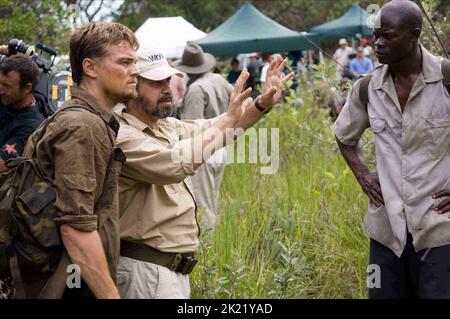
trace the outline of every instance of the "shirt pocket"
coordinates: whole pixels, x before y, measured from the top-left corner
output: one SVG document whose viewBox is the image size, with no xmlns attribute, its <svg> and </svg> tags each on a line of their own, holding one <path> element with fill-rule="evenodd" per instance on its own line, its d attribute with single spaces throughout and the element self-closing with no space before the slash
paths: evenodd
<svg viewBox="0 0 450 319">
<path fill-rule="evenodd" d="M 445 116 L 441 117 L 429 117 L 425 119 L 425 129 L 427 142 L 426 145 L 428 150 L 430 154 L 434 158 L 440 158 L 445 156 L 449 153 L 450 137 L 450 116 Z"/>
<path fill-rule="evenodd" d="M 371 129 L 373 133 L 375 136 L 375 144 L 379 151 L 388 150 L 391 148 L 390 139 L 389 129 L 386 120 L 381 118 L 370 118 L 369 120 Z"/>
</svg>

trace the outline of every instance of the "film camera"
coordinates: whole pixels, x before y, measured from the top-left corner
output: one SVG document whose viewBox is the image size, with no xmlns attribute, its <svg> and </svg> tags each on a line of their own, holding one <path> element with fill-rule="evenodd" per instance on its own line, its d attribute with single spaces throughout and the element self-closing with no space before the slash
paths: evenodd
<svg viewBox="0 0 450 319">
<path fill-rule="evenodd" d="M 11 39 L 8 44 L 8 50 L 9 56 L 17 54 L 24 54 L 30 56 L 40 69 L 41 70 L 40 77 L 38 84 L 34 89 L 33 93 L 40 109 L 44 116 L 47 117 L 53 114 L 56 110 L 69 96 L 69 88 L 73 84 L 70 72 L 62 71 L 52 75 L 52 68 L 57 55 L 57 51 L 40 43 L 36 45 L 36 47 L 29 45 L 18 39 Z M 0 54 L 0 65 L 6 58 L 6 56 Z M 39 49 L 39 53 L 35 52 Z"/>
</svg>

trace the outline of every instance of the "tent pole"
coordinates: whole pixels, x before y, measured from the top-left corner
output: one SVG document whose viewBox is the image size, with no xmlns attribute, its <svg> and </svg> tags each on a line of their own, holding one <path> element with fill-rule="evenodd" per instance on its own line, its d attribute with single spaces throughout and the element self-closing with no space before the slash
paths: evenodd
<svg viewBox="0 0 450 319">
<path fill-rule="evenodd" d="M 324 61 L 323 54 L 322 50 L 319 50 L 319 54 L 320 64 L 324 64 Z"/>
</svg>

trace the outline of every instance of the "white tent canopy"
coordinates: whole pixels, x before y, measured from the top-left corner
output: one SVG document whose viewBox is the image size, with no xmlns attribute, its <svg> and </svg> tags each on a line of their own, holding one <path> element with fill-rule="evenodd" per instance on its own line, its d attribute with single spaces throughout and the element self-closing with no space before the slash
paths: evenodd
<svg viewBox="0 0 450 319">
<path fill-rule="evenodd" d="M 181 58 L 184 49 L 187 42 L 197 40 L 205 36 L 205 33 L 196 28 L 182 17 L 164 17 L 160 18 L 150 18 L 136 31 L 136 35 L 140 43 L 141 47 L 148 48 L 154 48 L 159 49 L 168 58 Z"/>
</svg>

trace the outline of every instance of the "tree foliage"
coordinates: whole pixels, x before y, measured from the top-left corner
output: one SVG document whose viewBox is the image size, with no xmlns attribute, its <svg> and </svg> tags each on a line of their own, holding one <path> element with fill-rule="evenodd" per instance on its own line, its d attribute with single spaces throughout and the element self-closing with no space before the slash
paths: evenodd
<svg viewBox="0 0 450 319">
<path fill-rule="evenodd" d="M 5 44 L 12 38 L 17 38 L 31 44 L 35 44 L 41 42 L 49 46 L 58 48 L 60 50 L 67 51 L 68 45 L 68 36 L 70 32 L 70 22 L 69 18 L 71 14 L 65 2 L 58 0 L 47 0 L 43 1 L 35 0 L 0 0 L 0 44 Z"/>
<path fill-rule="evenodd" d="M 194 0 L 125 0 L 116 17 L 117 21 L 124 23 L 135 30 L 149 17 L 182 16 L 206 33 L 216 27 L 230 17 L 246 0 L 218 0 L 214 1 Z M 276 21 L 285 26 L 298 31 L 304 31 L 314 26 L 335 18 L 343 14 L 353 3 L 358 2 L 365 10 L 369 4 L 377 4 L 381 5 L 387 1 L 375 0 L 365 0 L 361 1 L 349 0 L 332 1 L 332 0 L 255 0 L 251 2 L 265 14 Z"/>
<path fill-rule="evenodd" d="M 41 42 L 54 47 L 63 52 L 67 52 L 69 36 L 74 19 L 73 11 L 69 10 L 69 4 L 78 4 L 80 17 L 78 23 L 97 20 L 113 19 L 126 25 L 135 31 L 150 17 L 182 16 L 202 31 L 209 32 L 230 17 L 247 0 L 124 0 L 119 9 L 116 0 L 0 0 L 0 44 L 5 44 L 10 38 L 18 38 L 33 44 Z M 387 0 L 338 0 L 253 0 L 252 2 L 260 11 L 281 24 L 296 31 L 307 31 L 312 27 L 341 16 L 349 8 L 352 3 L 357 3 L 365 10 L 369 4 L 376 4 L 382 6 Z M 450 32 L 450 0 L 421 0 L 437 28 L 443 41 L 447 43 Z M 425 28 L 422 39 L 427 44 L 432 44 L 432 36 L 429 30 Z"/>
</svg>

